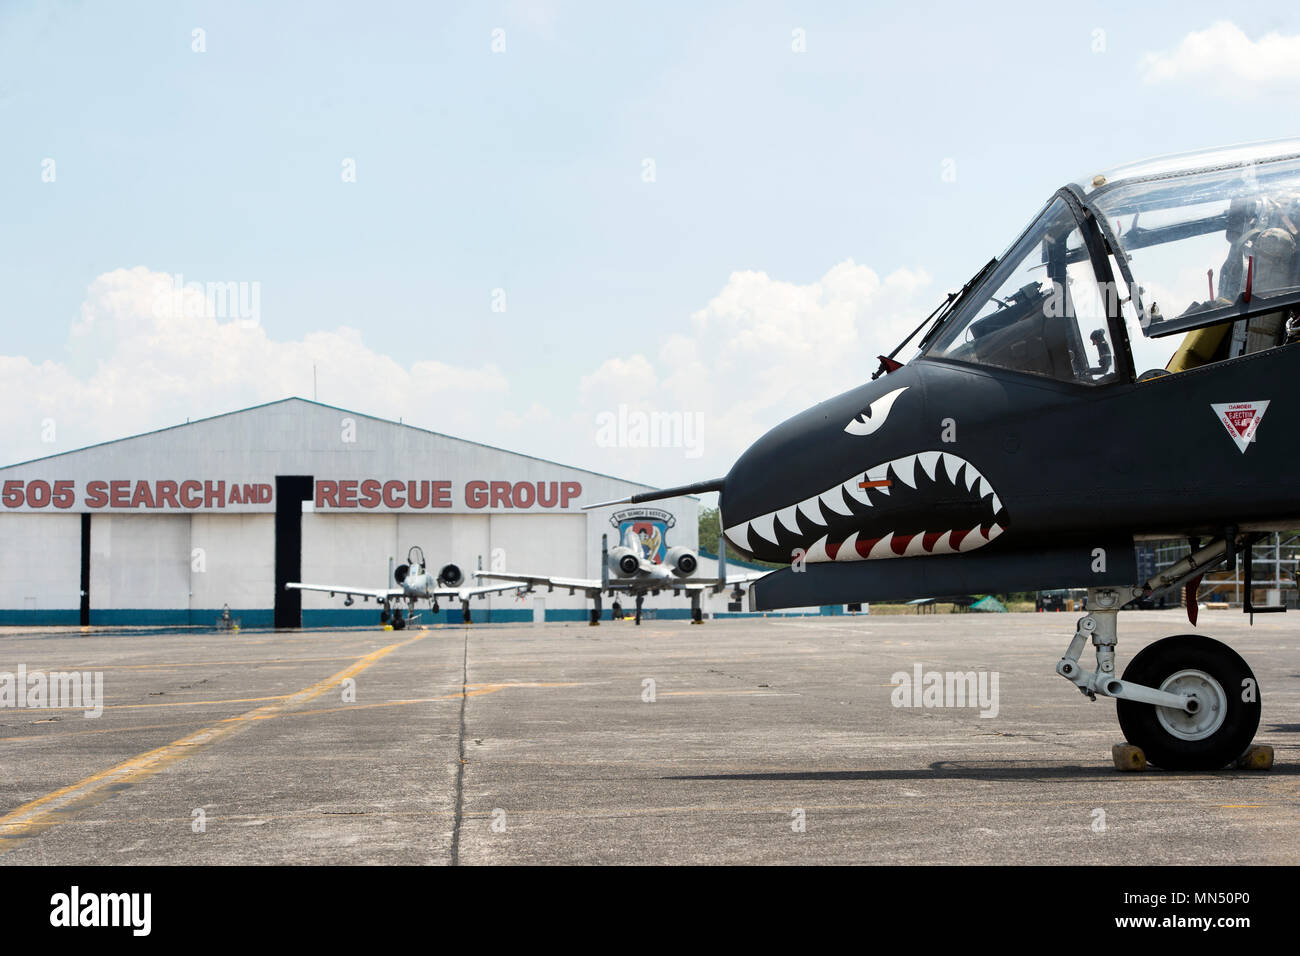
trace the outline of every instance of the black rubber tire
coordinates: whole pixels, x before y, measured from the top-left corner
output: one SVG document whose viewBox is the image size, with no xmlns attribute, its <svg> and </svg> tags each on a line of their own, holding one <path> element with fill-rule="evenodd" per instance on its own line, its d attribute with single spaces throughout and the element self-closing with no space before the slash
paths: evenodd
<svg viewBox="0 0 1300 956">
<path fill-rule="evenodd" d="M 394 630 L 400 630 L 404 629 L 406 625 L 406 621 L 401 611 L 395 611 L 392 617 L 392 626 Z"/>
<path fill-rule="evenodd" d="M 388 624 L 390 616 L 388 610 L 384 609 L 386 610 L 381 610 L 380 619 L 381 624 Z"/>
<path fill-rule="evenodd" d="M 1258 728 L 1261 714 L 1261 693 L 1251 669 L 1232 648 L 1216 640 L 1199 635 L 1179 635 L 1160 640 L 1143 649 L 1130 663 L 1123 674 L 1122 680 L 1158 689 L 1170 675 L 1185 669 L 1196 669 L 1215 679 L 1223 689 L 1228 708 L 1223 723 L 1214 733 L 1201 740 L 1185 740 L 1172 734 L 1159 722 L 1155 706 L 1123 699 L 1117 699 L 1117 716 L 1126 739 L 1143 750 L 1149 763 L 1167 770 L 1203 771 L 1220 769 L 1238 758 L 1249 746 Z"/>
</svg>

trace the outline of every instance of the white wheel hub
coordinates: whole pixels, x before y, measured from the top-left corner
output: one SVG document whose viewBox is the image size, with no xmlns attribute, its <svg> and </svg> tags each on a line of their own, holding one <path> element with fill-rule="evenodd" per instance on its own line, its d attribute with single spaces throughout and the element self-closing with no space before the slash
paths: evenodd
<svg viewBox="0 0 1300 956">
<path fill-rule="evenodd" d="M 1212 735 L 1222 726 L 1227 714 L 1227 699 L 1225 691 L 1218 681 L 1205 672 L 1194 669 L 1183 669 L 1169 676 L 1160 687 L 1161 691 L 1188 696 L 1194 699 L 1195 706 L 1193 711 L 1178 710 L 1170 707 L 1155 707 L 1157 718 L 1162 727 L 1173 736 L 1183 740 L 1194 741 L 1206 739 Z"/>
</svg>

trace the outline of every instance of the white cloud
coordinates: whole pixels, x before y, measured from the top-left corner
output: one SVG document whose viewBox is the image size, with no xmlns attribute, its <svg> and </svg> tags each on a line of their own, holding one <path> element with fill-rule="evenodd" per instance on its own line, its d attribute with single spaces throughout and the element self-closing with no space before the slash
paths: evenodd
<svg viewBox="0 0 1300 956">
<path fill-rule="evenodd" d="M 691 316 L 687 332 L 639 336 L 643 351 L 619 352 L 582 376 L 555 375 L 555 387 L 544 396 L 511 396 L 508 375 L 491 363 L 468 367 L 434 360 L 406 364 L 371 347 L 351 328 L 311 332 L 296 340 L 275 340 L 264 325 L 216 317 L 201 297 L 187 308 L 157 309 L 159 285 L 169 290 L 171 277 L 140 267 L 109 272 L 93 281 L 69 336 L 69 356 L 61 363 L 0 354 L 0 461 L 20 461 L 297 394 L 310 398 L 315 363 L 321 401 L 586 468 L 651 484 L 675 484 L 724 474 L 739 453 L 770 427 L 809 406 L 868 380 L 877 365 L 876 356 L 896 345 L 938 298 L 924 272 L 901 269 L 882 277 L 869 268 L 846 260 L 804 285 L 752 271 L 734 272 L 705 306 Z M 683 444 L 667 447 L 610 446 L 599 421 L 634 413 L 675 416 L 688 427 Z M 42 427 L 51 418 L 58 440 L 42 443 Z"/>
<path fill-rule="evenodd" d="M 614 398 L 626 401 L 654 393 L 658 386 L 656 374 L 650 362 L 642 355 L 636 354 L 629 357 L 614 357 L 607 359 L 592 373 L 581 378 L 579 385 L 579 392 L 583 398 L 598 401 Z"/>
<path fill-rule="evenodd" d="M 1253 41 L 1231 21 L 1219 21 L 1202 31 L 1188 33 L 1174 50 L 1149 53 L 1142 58 L 1140 66 L 1144 80 L 1150 84 L 1189 78 L 1204 78 L 1216 81 L 1231 80 L 1247 84 L 1246 89 L 1253 90 L 1290 84 L 1300 80 L 1300 36 L 1285 36 L 1273 31 Z"/>
<path fill-rule="evenodd" d="M 0 458 L 11 462 L 39 456 L 293 395 L 311 397 L 314 364 L 321 401 L 385 417 L 411 419 L 410 411 L 436 408 L 451 421 L 426 423 L 437 428 L 468 427 L 475 418 L 474 403 L 487 395 L 503 401 L 509 392 L 507 378 L 492 363 L 469 369 L 429 360 L 407 365 L 367 347 L 358 331 L 347 327 L 310 333 L 298 341 L 277 341 L 257 322 L 217 318 L 203 295 L 184 293 L 182 308 L 170 308 L 171 277 L 141 267 L 104 273 L 91 283 L 79 317 L 70 330 L 69 361 L 34 363 L 22 356 L 0 356 L 0 398 L 4 408 Z M 446 402 L 447 394 L 470 397 L 474 402 Z M 43 442 L 52 421 L 56 441 Z"/>
<path fill-rule="evenodd" d="M 644 480 L 674 484 L 724 474 L 741 451 L 772 426 L 811 405 L 867 381 L 878 364 L 876 356 L 892 349 L 928 310 L 922 298 L 931 282 L 923 271 L 900 269 L 882 278 L 873 270 L 846 260 L 807 285 L 783 281 L 757 271 L 736 271 L 707 305 L 692 316 L 694 335 L 669 335 L 652 359 L 641 353 L 607 360 L 582 382 L 581 395 L 585 414 L 577 419 L 590 432 L 597 416 L 626 404 L 630 410 L 702 416 L 699 457 L 687 457 L 683 448 L 616 449 L 608 452 L 607 470 L 624 475 L 652 475 Z"/>
</svg>

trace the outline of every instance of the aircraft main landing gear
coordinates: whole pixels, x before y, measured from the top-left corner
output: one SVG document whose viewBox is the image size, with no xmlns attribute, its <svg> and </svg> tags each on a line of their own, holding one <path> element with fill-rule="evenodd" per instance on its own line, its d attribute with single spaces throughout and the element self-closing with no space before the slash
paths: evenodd
<svg viewBox="0 0 1300 956">
<path fill-rule="evenodd" d="M 1098 694 L 1116 698 L 1118 720 L 1128 742 L 1142 750 L 1150 764 L 1169 770 L 1217 770 L 1241 757 L 1249 748 L 1260 721 L 1261 709 L 1259 684 L 1246 662 L 1226 644 L 1201 635 L 1180 635 L 1159 640 L 1136 655 L 1120 679 L 1115 678 L 1116 615 L 1122 606 L 1145 592 L 1137 588 L 1093 588 L 1088 590 L 1088 614 L 1079 619 L 1076 634 L 1056 670 L 1094 700 Z M 1078 660 L 1089 637 L 1096 648 L 1097 671 L 1084 671 Z"/>
</svg>

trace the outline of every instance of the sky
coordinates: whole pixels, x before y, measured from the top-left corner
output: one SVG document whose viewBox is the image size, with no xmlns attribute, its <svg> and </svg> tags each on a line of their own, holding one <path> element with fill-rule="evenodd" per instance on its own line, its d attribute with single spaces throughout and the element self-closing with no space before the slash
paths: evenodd
<svg viewBox="0 0 1300 956">
<path fill-rule="evenodd" d="M 928 311 L 1014 238 L 1059 185 L 1144 156 L 1299 135 L 1300 17 L 1291 4 L 967 3 L 444 3 L 0 2 L 0 462 L 16 462 L 294 395 L 657 486 L 717 477 L 763 432 L 808 406 L 859 384 Z"/>
</svg>

